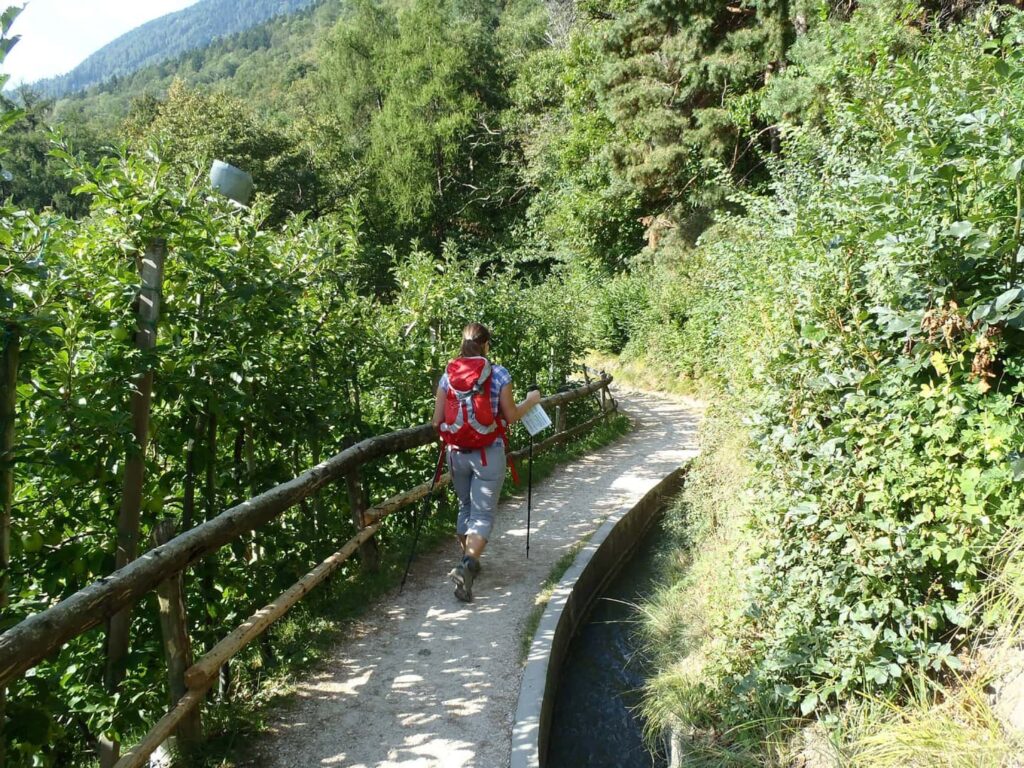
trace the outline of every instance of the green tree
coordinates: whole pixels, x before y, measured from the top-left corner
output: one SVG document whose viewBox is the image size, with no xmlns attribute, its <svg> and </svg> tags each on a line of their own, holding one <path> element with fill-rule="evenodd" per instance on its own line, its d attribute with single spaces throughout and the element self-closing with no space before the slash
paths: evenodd
<svg viewBox="0 0 1024 768">
<path fill-rule="evenodd" d="M 532 192 L 527 216 L 541 242 L 563 258 L 579 257 L 612 269 L 623 267 L 642 246 L 641 199 L 633 187 L 613 171 L 611 152 L 616 126 L 605 103 L 600 73 L 609 65 L 610 56 L 600 44 L 611 24 L 610 20 L 584 16 L 561 44 L 537 49 L 520 63 L 511 90 L 512 104 L 506 118 L 521 146 L 522 156 L 518 172 Z"/>
<path fill-rule="evenodd" d="M 749 106 L 736 98 L 759 87 L 785 66 L 785 55 L 795 36 L 794 16 L 807 17 L 797 6 L 800 0 L 744 0 L 734 3 L 705 0 L 646 0 L 614 26 L 607 43 L 612 59 L 607 69 L 605 85 L 610 111 L 616 126 L 612 155 L 617 171 L 641 193 L 646 213 L 655 214 L 675 207 L 720 203 L 722 189 L 717 180 L 720 167 L 725 167 L 736 181 L 763 178 L 762 151 L 773 149 L 774 132 L 770 129 L 760 132 L 758 140 L 748 138 L 748 128 L 757 126 Z"/>
<path fill-rule="evenodd" d="M 66 215 L 78 217 L 87 211 L 87 203 L 71 194 L 75 182 L 67 177 L 63 163 L 51 156 L 55 144 L 52 103 L 40 98 L 28 89 L 20 89 L 16 95 L 21 119 L 10 127 L 4 137 L 5 150 L 4 167 L 10 176 L 0 179 L 0 190 L 11 197 L 15 205 L 30 210 L 54 209 Z M 91 127 L 76 121 L 64 121 L 57 129 L 62 140 L 71 145 L 87 159 L 95 159 L 98 155 L 100 140 Z M 5 100 L 9 109 L 14 107 L 13 102 Z"/>
<path fill-rule="evenodd" d="M 359 4 L 353 16 L 340 21 L 321 50 L 322 71 L 319 77 L 321 120 L 332 129 L 336 163 L 356 166 L 347 172 L 355 185 L 367 188 L 372 215 L 379 230 L 401 238 L 417 237 L 436 251 L 447 238 L 496 236 L 513 211 L 508 204 L 516 198 L 516 189 L 503 161 L 509 143 L 500 121 L 505 96 L 499 35 L 500 6 L 489 0 L 462 3 L 451 0 L 417 0 L 398 13 L 368 0 Z"/>
<path fill-rule="evenodd" d="M 162 102 L 150 98 L 139 101 L 124 123 L 123 132 L 132 147 L 140 150 L 154 143 L 160 147 L 161 158 L 187 176 L 205 172 L 215 158 L 236 165 L 253 176 L 257 194 L 265 199 L 273 222 L 280 222 L 288 213 L 322 210 L 324 196 L 311 152 L 297 139 L 267 125 L 240 100 L 225 94 L 204 93 L 177 79 Z"/>
</svg>

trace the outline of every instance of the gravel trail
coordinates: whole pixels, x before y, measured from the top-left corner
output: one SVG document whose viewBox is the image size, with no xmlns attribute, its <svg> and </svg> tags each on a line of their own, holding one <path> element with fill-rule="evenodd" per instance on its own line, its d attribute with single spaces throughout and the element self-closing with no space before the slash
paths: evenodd
<svg viewBox="0 0 1024 768">
<path fill-rule="evenodd" d="M 699 409 L 694 403 L 643 393 L 616 393 L 623 411 L 633 419 L 637 428 L 618 441 L 584 458 L 561 467 L 534 488 L 530 559 L 525 560 L 526 496 L 507 499 L 499 506 L 494 533 L 482 560 L 484 568 L 474 587 L 475 602 L 469 605 L 456 601 L 446 575 L 457 559 L 458 545 L 453 541 L 416 558 L 403 594 L 394 589 L 366 614 L 323 666 L 299 685 L 290 703 L 272 717 L 271 731 L 254 745 L 247 765 L 274 768 L 312 768 L 319 765 L 352 768 L 502 768 L 509 763 L 512 723 L 522 670 L 518 662 L 520 637 L 539 588 L 555 562 L 577 541 L 598 528 L 609 513 L 638 499 L 672 470 L 696 453 Z"/>
</svg>

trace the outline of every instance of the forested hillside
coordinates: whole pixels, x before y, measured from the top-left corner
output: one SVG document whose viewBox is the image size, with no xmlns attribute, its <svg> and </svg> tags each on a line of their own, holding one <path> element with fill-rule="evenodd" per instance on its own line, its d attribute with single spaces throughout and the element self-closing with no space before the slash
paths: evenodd
<svg viewBox="0 0 1024 768">
<path fill-rule="evenodd" d="M 163 98 L 173 81 L 180 79 L 190 84 L 224 91 L 245 100 L 250 107 L 281 123 L 288 122 L 291 114 L 301 109 L 305 92 L 299 83 L 316 70 L 316 43 L 347 9 L 348 3 L 331 0 L 310 4 L 304 9 L 270 19 L 238 33 L 215 40 L 210 44 L 109 80 L 51 103 L 57 120 L 99 126 L 105 133 L 113 130 L 129 111 L 134 99 Z"/>
<path fill-rule="evenodd" d="M 44 133 L 51 108 L 35 101 L 7 117 L 0 295 L 4 326 L 5 497 L 12 541 L 4 627 L 110 571 L 125 457 L 131 456 L 130 378 L 146 361 L 155 367 L 154 428 L 146 459 L 144 534 L 163 519 L 187 526 L 333 452 L 348 439 L 407 424 L 428 414 L 431 386 L 464 321 L 478 318 L 495 326 L 499 360 L 550 388 L 589 350 L 656 385 L 702 392 L 710 403 L 702 456 L 670 517 L 665 589 L 645 607 L 645 635 L 657 674 L 644 694 L 652 746 L 670 731 L 686 735 L 689 765 L 1010 766 L 1021 760 L 1020 737 L 1001 716 L 996 691 L 1020 642 L 1024 495 L 1024 241 L 1024 14 L 1009 5 L 982 3 L 591 0 L 545 4 L 538 0 L 333 1 L 272 26 L 268 48 L 221 42 L 172 68 L 185 76 L 131 102 L 115 89 L 60 111 L 63 143 Z M 96 734 L 138 734 L 163 705 L 154 615 L 139 611 L 132 669 L 114 695 L 104 681 L 101 636 L 86 635 L 12 687 L 7 706 L 11 765 L 86 764 Z M 188 587 L 200 646 L 329 548 L 324 533 L 345 502 L 324 499 L 308 514 L 289 514 L 253 551 L 227 550 Z M 167 318 L 150 357 L 129 345 L 137 256 L 154 238 L 168 241 Z M 251 209 L 239 210 L 213 196 L 204 179 L 214 157 L 251 170 L 258 192 Z M 235 666 L 239 699 L 258 700 L 264 670 L 288 668 L 281 633 Z M 372 481 L 396 489 L 422 467 L 384 466 Z M 282 573 L 259 551 L 293 553 L 295 572 Z M 217 62 L 231 62 L 212 90 L 201 83 Z"/>
<path fill-rule="evenodd" d="M 31 84 L 29 89 L 44 97 L 54 99 L 118 78 L 124 78 L 147 66 L 177 57 L 181 54 L 205 48 L 215 39 L 246 30 L 276 16 L 287 15 L 310 5 L 317 0 L 199 0 L 194 5 L 148 22 L 125 34 L 93 53 L 68 73 Z"/>
</svg>

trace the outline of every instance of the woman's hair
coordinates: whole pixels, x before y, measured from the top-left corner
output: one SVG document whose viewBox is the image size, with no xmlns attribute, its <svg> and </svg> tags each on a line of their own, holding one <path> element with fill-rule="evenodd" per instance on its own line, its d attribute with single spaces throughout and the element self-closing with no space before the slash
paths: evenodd
<svg viewBox="0 0 1024 768">
<path fill-rule="evenodd" d="M 465 326 L 463 333 L 463 338 L 460 350 L 460 356 L 465 357 L 476 357 L 483 356 L 483 346 L 491 340 L 491 334 L 487 327 L 479 323 L 472 323 Z"/>
</svg>

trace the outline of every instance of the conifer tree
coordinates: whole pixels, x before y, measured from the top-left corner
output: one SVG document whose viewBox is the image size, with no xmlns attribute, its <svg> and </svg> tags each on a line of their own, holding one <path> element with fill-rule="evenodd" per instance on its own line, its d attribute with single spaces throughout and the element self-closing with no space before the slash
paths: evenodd
<svg viewBox="0 0 1024 768">
<path fill-rule="evenodd" d="M 617 168 L 641 193 L 651 214 L 682 204 L 696 205 L 715 201 L 714 169 L 707 161 L 718 160 L 740 181 L 758 172 L 758 148 L 743 128 L 744 118 L 734 106 L 733 98 L 760 86 L 784 65 L 786 52 L 794 35 L 794 11 L 789 0 L 645 0 L 615 27 L 607 43 L 613 58 L 608 68 L 606 83 L 608 103 L 617 127 L 613 157 Z M 769 130 L 761 138 L 763 149 L 771 149 L 771 135 Z"/>
<path fill-rule="evenodd" d="M 501 163 L 508 143 L 499 121 L 505 98 L 498 34 L 502 5 L 491 0 L 416 0 L 396 15 L 388 6 L 363 0 L 352 17 L 341 20 L 321 54 L 322 121 L 330 128 L 339 150 L 334 162 L 354 168 L 353 184 L 366 189 L 377 229 L 393 238 L 417 237 L 435 249 L 448 238 L 460 235 L 484 236 L 501 230 L 499 222 L 509 215 L 507 204 L 512 190 Z"/>
</svg>

